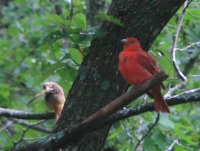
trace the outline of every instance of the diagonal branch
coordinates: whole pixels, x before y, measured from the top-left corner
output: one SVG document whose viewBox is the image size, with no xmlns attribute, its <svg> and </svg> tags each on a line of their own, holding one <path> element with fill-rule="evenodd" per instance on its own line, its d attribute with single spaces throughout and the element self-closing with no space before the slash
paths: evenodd
<svg viewBox="0 0 200 151">
<path fill-rule="evenodd" d="M 84 133 L 91 131 L 97 130 L 109 125 L 113 124 L 115 122 L 122 120 L 131 116 L 135 116 L 144 113 L 148 111 L 154 111 L 154 107 L 153 103 L 149 104 L 148 104 L 141 107 L 136 107 L 129 109 L 123 110 L 118 113 L 116 113 L 105 119 L 102 124 L 99 124 L 98 127 L 88 127 L 85 125 L 80 124 L 80 123 L 68 129 L 65 129 L 56 133 L 54 133 L 33 143 L 18 149 L 19 150 L 37 150 L 37 146 L 39 146 L 42 148 L 52 148 L 63 147 L 71 144 L 78 141 Z M 187 103 L 195 102 L 200 101 L 200 88 L 198 89 L 194 89 L 166 99 L 167 102 L 169 106 L 170 106 Z M 131 91 L 127 92 L 130 93 Z"/>
<path fill-rule="evenodd" d="M 165 79 L 169 77 L 162 72 L 152 76 L 153 77 L 149 80 L 148 80 L 145 82 L 143 84 L 132 87 L 132 89 L 128 92 L 115 99 L 105 106 L 100 109 L 95 113 L 90 116 L 81 123 L 88 126 L 89 125 L 95 124 L 96 125 L 106 118 L 107 117 L 114 113 L 118 110 L 122 108 L 128 104 L 135 99 L 143 94 L 156 85 L 160 83 Z"/>
<path fill-rule="evenodd" d="M 144 106 L 138 107 L 134 107 L 129 109 L 123 110 L 121 112 L 113 114 L 113 115 L 104 120 L 103 124 L 100 126 L 103 127 L 106 125 L 114 123 L 121 120 L 125 119 L 129 117 L 134 116 L 150 111 L 154 111 L 154 105 L 155 104 L 151 103 Z M 170 107 L 171 106 L 178 105 L 188 103 L 200 101 L 200 88 L 196 89 L 195 89 L 187 91 L 178 95 L 176 95 L 170 98 L 167 98 L 166 101 Z"/>
<path fill-rule="evenodd" d="M 23 147 L 24 148 L 19 148 L 20 151 L 23 150 L 37 150 L 39 146 L 40 149 L 44 148 L 48 149 L 49 148 L 53 149 L 51 148 L 65 147 L 70 144 L 78 141 L 85 133 L 100 129 L 99 128 L 99 126 L 102 122 L 102 121 L 115 112 L 146 92 L 153 87 L 160 83 L 165 79 L 169 77 L 162 72 L 155 75 L 150 79 L 146 81 L 142 84 L 134 87 L 128 92 L 122 95 L 114 100 L 110 103 L 93 114 L 81 122 L 69 129 L 65 129 L 56 133 L 50 135 L 37 141 L 36 142 Z"/>
</svg>

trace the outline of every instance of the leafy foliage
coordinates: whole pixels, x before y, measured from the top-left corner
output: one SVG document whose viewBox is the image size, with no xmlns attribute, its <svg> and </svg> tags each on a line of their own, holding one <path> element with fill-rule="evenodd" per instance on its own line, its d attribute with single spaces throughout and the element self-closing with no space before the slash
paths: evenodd
<svg viewBox="0 0 200 151">
<path fill-rule="evenodd" d="M 91 27 L 87 24 L 86 15 L 86 5 L 84 1 L 79 0 L 73 1 L 73 5 L 69 1 L 61 0 L 57 2 L 45 0 L 17 0 L 11 1 L 0 10 L 2 15 L 0 22 L 0 33 L 1 37 L 0 42 L 0 107 L 20 109 L 24 111 L 41 112 L 45 112 L 46 108 L 41 100 L 29 107 L 26 104 L 30 98 L 41 89 L 41 84 L 45 81 L 56 81 L 63 87 L 66 95 L 67 95 L 77 75 L 77 71 L 89 49 L 90 43 L 93 37 L 104 35 L 97 26 Z M 161 115 L 160 121 L 156 127 L 144 141 L 142 145 L 143 150 L 151 150 L 162 151 L 168 148 L 176 138 L 184 146 L 175 145 L 174 151 L 188 150 L 182 146 L 190 147 L 197 151 L 200 147 L 199 145 L 200 135 L 200 114 L 199 104 L 187 104 L 182 106 L 170 107 L 172 114 L 168 115 Z M 137 143 L 137 140 L 145 133 L 155 120 L 156 113 L 147 113 L 142 115 L 127 119 L 118 123 L 114 124 L 107 139 L 106 144 L 104 148 L 110 148 L 121 151 L 126 150 L 132 150 Z M 172 39 L 176 29 L 177 23 L 177 18 L 181 11 L 181 8 L 167 25 L 157 38 L 149 53 L 155 57 L 163 71 L 169 74 L 170 78 L 164 82 L 167 88 L 173 87 L 181 81 L 177 80 L 177 76 L 172 63 L 171 56 Z M 188 80 L 186 86 L 173 93 L 177 94 L 186 90 L 200 87 L 199 67 L 200 65 L 199 50 L 200 45 L 196 45 L 184 51 L 177 50 L 177 62 L 181 69 L 187 76 Z M 200 36 L 200 24 L 199 20 L 200 12 L 200 5 L 198 0 L 192 2 L 185 15 L 178 42 L 178 48 L 183 48 L 190 44 L 198 41 Z M 5 150 L 12 146 L 14 142 L 20 139 L 23 132 L 24 127 L 16 124 L 10 129 L 8 128 L 9 133 L 5 131 L 0 131 L 0 149 Z M 102 12 L 96 18 L 119 26 L 123 26 L 121 21 Z M 43 137 L 47 134 L 30 129 L 26 134 L 25 138 Z M 55 121 L 49 121 L 43 125 L 52 129 Z M 63 11 L 61 15 L 56 14 L 55 9 L 56 4 Z M 3 127 L 8 121 L 8 119 L 1 117 L 0 123 Z M 143 102 L 143 97 L 139 97 L 137 105 Z M 127 129 L 131 135 L 127 135 Z M 110 0 L 105 2 L 109 4 Z M 134 103 L 130 105 L 136 105 L 135 101 Z M 147 101 L 151 101 L 148 97 Z"/>
</svg>

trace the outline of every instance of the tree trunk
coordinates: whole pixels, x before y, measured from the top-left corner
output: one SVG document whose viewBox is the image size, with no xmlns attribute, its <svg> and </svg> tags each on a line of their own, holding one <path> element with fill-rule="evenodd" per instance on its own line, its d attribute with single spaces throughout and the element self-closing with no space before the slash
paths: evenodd
<svg viewBox="0 0 200 151">
<path fill-rule="evenodd" d="M 148 50 L 157 36 L 169 20 L 182 4 L 183 4 L 184 0 L 113 0 L 113 1 L 108 11 L 108 15 L 112 15 L 116 18 L 120 19 L 124 26 L 121 27 L 108 22 L 104 23 L 101 29 L 106 35 L 102 38 L 97 38 L 93 40 L 91 44 L 90 53 L 85 58 L 79 70 L 79 73 L 68 95 L 67 100 L 56 128 L 56 131 L 60 130 L 67 126 L 74 124 L 93 113 L 113 99 L 120 95 L 127 90 L 127 83 L 122 78 L 118 69 L 118 54 L 122 48 L 121 39 L 127 37 L 135 37 L 139 39 L 144 50 Z M 88 134 L 82 139 L 74 145 L 69 147 L 68 150 L 87 151 L 96 151 L 101 150 L 104 145 L 110 127 L 103 128 L 105 129 Z"/>
</svg>

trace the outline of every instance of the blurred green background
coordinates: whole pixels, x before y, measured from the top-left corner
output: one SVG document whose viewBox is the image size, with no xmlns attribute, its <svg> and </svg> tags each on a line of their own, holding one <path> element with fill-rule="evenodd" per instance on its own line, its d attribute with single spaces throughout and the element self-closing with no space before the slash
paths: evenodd
<svg viewBox="0 0 200 151">
<path fill-rule="evenodd" d="M 38 113 L 47 111 L 43 101 L 34 102 L 29 108 L 26 104 L 32 97 L 42 89 L 41 84 L 45 81 L 53 81 L 57 82 L 63 87 L 66 97 L 77 75 L 77 71 L 84 57 L 89 51 L 90 42 L 94 36 L 102 36 L 99 27 L 102 21 L 109 21 L 120 26 L 120 21 L 106 15 L 105 14 L 112 0 L 101 0 L 97 1 L 87 0 L 75 0 L 71 2 L 70 0 L 61 0 L 57 1 L 51 0 L 1 0 L 0 3 L 0 107 L 9 108 Z M 179 151 L 198 150 L 200 147 L 200 103 L 187 104 L 170 107 L 172 114 L 168 115 L 162 114 L 157 126 L 138 148 L 147 151 L 162 151 L 168 148 L 174 140 L 178 139 L 181 145 L 175 145 L 174 151 Z M 139 138 L 145 133 L 155 120 L 157 114 L 149 112 L 141 115 L 129 118 L 113 125 L 110 132 L 104 147 L 105 150 L 115 150 L 126 151 L 133 150 Z M 178 18 L 182 10 L 181 7 L 157 38 L 149 52 L 156 58 L 162 70 L 170 76 L 164 83 L 167 89 L 181 82 L 176 73 L 172 64 L 171 56 L 172 40 L 177 26 Z M 177 90 L 173 95 L 192 89 L 200 87 L 200 44 L 183 51 L 177 50 L 176 56 L 178 64 L 188 80 L 185 86 Z M 200 41 L 200 0 L 194 0 L 190 5 L 185 15 L 178 40 L 177 48 L 183 48 L 192 43 Z M 0 131 L 0 150 L 5 150 L 13 146 L 21 137 L 26 128 L 14 122 L 9 129 Z M 48 134 L 29 129 L 25 134 L 25 139 L 33 140 Z M 0 130 L 10 119 L 4 117 L 0 117 Z M 54 120 L 49 120 L 42 125 L 51 129 L 54 125 Z M 139 105 L 143 104 L 144 96 L 143 96 L 129 106 Z M 146 101 L 152 101 L 148 97 Z"/>
</svg>

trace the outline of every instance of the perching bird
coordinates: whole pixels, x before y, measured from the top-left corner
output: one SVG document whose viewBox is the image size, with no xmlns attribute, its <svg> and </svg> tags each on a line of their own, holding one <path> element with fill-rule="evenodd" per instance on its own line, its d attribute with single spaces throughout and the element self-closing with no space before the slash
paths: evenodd
<svg viewBox="0 0 200 151">
<path fill-rule="evenodd" d="M 143 83 L 145 80 L 149 79 L 153 75 L 160 72 L 160 70 L 158 66 L 158 64 L 154 58 L 146 52 L 142 50 L 142 49 L 139 42 L 136 38 L 128 38 L 120 40 L 123 44 L 123 50 L 120 52 L 119 57 L 119 69 L 124 79 L 130 84 L 135 85 Z M 154 99 L 154 104 L 156 112 L 165 112 L 170 113 L 170 111 L 167 104 L 164 99 L 162 94 L 161 93 L 161 85 L 158 85 L 151 89 L 151 92 Z"/>
<path fill-rule="evenodd" d="M 53 110 L 55 113 L 55 118 L 56 122 L 57 122 L 59 118 L 65 102 L 65 98 L 64 93 L 62 87 L 57 84 L 58 83 L 52 82 L 45 82 L 43 85 L 44 90 L 43 90 L 39 93 L 31 100 L 29 101 L 28 105 L 32 103 L 33 101 L 37 99 L 41 96 L 45 95 L 45 103 L 48 109 Z"/>
</svg>

